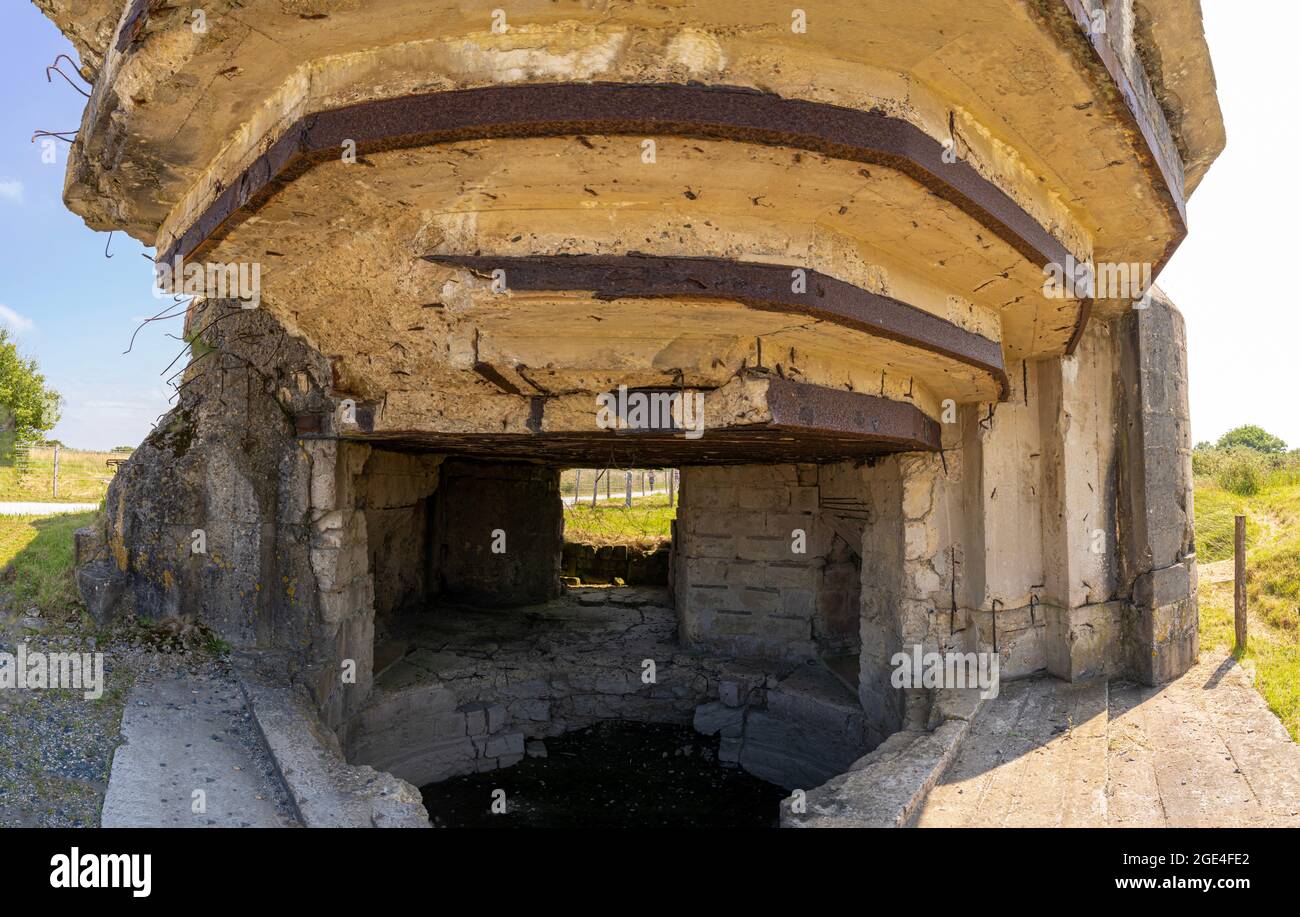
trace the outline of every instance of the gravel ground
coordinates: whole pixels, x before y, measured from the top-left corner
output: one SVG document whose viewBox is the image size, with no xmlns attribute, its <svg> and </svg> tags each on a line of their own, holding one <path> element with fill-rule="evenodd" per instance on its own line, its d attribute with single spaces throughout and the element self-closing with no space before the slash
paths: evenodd
<svg viewBox="0 0 1300 917">
<path fill-rule="evenodd" d="M 114 749 L 121 741 L 119 726 L 130 689 L 137 679 L 150 679 L 199 672 L 222 675 L 227 667 L 225 661 L 199 649 L 164 653 L 149 645 L 141 631 L 126 623 L 107 630 L 78 622 L 52 621 L 40 618 L 35 608 L 10 608 L 8 597 L 0 597 L 0 652 L 15 653 L 20 642 L 28 651 L 104 652 L 104 690 L 102 698 L 87 701 L 81 691 L 0 689 L 0 827 L 98 827 Z"/>
</svg>

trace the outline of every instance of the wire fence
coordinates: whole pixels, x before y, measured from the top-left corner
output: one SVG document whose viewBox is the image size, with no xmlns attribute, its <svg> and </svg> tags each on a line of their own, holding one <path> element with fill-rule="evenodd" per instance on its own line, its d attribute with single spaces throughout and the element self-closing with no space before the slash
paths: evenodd
<svg viewBox="0 0 1300 917">
<path fill-rule="evenodd" d="M 675 503 L 679 485 L 679 474 L 676 469 L 657 468 L 610 469 L 606 468 L 569 468 L 561 473 L 561 494 L 567 504 L 588 503 L 594 506 L 627 504 L 632 501 L 658 496 Z"/>
</svg>

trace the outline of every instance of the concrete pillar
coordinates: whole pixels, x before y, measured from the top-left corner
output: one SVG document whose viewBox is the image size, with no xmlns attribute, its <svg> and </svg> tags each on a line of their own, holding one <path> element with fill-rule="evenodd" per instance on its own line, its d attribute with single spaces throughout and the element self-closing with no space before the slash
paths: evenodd
<svg viewBox="0 0 1300 917">
<path fill-rule="evenodd" d="M 1131 599 L 1125 620 L 1126 640 L 1132 674 L 1146 684 L 1160 684 L 1186 671 L 1195 661 L 1199 649 L 1196 563 L 1194 551 L 1190 426 L 1188 404 L 1185 326 L 1180 312 L 1156 289 L 1145 308 L 1131 310 L 1118 321 L 1121 344 L 1121 404 L 1120 549 L 1121 581 Z"/>
</svg>

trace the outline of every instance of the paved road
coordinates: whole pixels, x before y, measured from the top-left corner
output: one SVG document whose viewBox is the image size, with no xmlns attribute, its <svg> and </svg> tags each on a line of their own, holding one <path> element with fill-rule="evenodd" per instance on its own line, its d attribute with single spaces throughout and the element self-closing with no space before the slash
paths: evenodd
<svg viewBox="0 0 1300 917">
<path fill-rule="evenodd" d="M 62 503 L 40 502 L 0 502 L 0 515 L 20 515 L 43 516 L 71 513 L 83 512 L 97 509 L 98 503 Z"/>
</svg>

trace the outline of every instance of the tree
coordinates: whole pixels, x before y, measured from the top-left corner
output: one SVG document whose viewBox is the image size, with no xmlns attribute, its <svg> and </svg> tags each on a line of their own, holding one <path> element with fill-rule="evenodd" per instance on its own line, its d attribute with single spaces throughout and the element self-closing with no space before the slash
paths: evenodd
<svg viewBox="0 0 1300 917">
<path fill-rule="evenodd" d="M 1244 425 L 1233 429 L 1224 434 L 1218 441 L 1217 448 L 1222 449 L 1244 448 L 1263 453 L 1281 453 L 1286 451 L 1286 443 L 1280 438 L 1268 433 L 1260 427 L 1255 425 Z"/>
<path fill-rule="evenodd" d="M 62 400 L 57 392 L 48 388 L 36 362 L 22 357 L 6 329 L 0 328 L 0 439 L 7 440 L 3 444 L 38 442 L 58 422 Z"/>
</svg>

